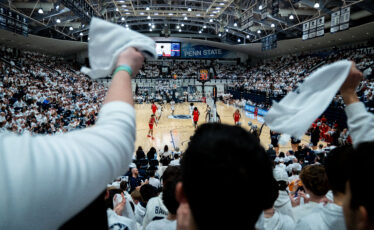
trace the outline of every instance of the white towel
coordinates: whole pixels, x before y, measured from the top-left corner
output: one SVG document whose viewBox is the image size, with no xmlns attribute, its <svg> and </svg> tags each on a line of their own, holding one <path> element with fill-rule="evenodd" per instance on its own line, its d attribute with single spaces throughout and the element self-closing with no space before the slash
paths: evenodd
<svg viewBox="0 0 374 230">
<path fill-rule="evenodd" d="M 157 58 L 157 54 L 155 48 L 155 42 L 150 38 L 132 30 L 126 29 L 122 26 L 99 19 L 94 17 L 91 21 L 89 34 L 88 53 L 91 69 L 86 67 L 82 67 L 81 70 L 83 73 L 88 74 L 91 78 L 95 79 L 108 76 L 112 73 L 116 65 L 117 59 L 121 51 L 122 51 L 129 47 L 133 47 L 142 52 L 145 57 L 152 58 Z"/>
<path fill-rule="evenodd" d="M 322 67 L 315 71 L 293 92 L 288 93 L 279 103 L 274 102 L 272 107 L 264 118 L 266 123 L 270 128 L 270 129 L 281 133 L 285 133 L 295 137 L 300 138 L 303 136 L 310 126 L 326 109 L 344 82 L 348 75 L 351 67 L 352 62 L 347 60 L 343 60 Z"/>
</svg>

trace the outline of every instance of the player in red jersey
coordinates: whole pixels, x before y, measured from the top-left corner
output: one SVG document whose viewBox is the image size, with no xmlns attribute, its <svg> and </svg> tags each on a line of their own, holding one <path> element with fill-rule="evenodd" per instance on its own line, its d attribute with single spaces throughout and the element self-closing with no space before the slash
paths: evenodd
<svg viewBox="0 0 374 230">
<path fill-rule="evenodd" d="M 235 125 L 239 125 L 240 124 L 239 121 L 241 117 L 241 115 L 239 111 L 239 109 L 238 109 L 234 112 L 233 116 Z"/>
<path fill-rule="evenodd" d="M 149 122 L 149 129 L 147 137 L 151 137 L 152 139 L 153 140 L 154 140 L 153 133 L 153 126 L 155 123 L 156 119 L 154 114 L 152 114 L 150 119 Z M 156 125 L 157 127 L 157 124 Z"/>
<path fill-rule="evenodd" d="M 198 107 L 195 107 L 192 114 L 193 117 L 194 127 L 197 128 L 197 125 L 200 113 L 199 112 L 197 108 Z"/>
<path fill-rule="evenodd" d="M 153 101 L 151 107 L 153 114 L 154 116 L 158 108 L 157 107 Z"/>
<path fill-rule="evenodd" d="M 258 107 L 255 107 L 254 114 L 255 117 L 257 117 L 258 113 Z"/>
</svg>

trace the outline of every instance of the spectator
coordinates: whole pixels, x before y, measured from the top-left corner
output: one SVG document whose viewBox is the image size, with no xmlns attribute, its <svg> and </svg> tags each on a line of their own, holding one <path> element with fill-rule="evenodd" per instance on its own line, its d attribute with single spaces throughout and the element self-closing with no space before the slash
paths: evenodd
<svg viewBox="0 0 374 230">
<path fill-rule="evenodd" d="M 302 218 L 310 214 L 322 201 L 329 189 L 328 184 L 328 180 L 325 171 L 324 167 L 320 165 L 309 165 L 303 168 L 299 176 L 303 185 L 305 191 L 305 195 L 301 190 L 298 195 L 304 199 L 305 205 L 299 202 L 298 206 L 293 208 L 293 215 L 296 222 Z"/>
<path fill-rule="evenodd" d="M 182 172 L 182 182 L 177 185 L 177 199 L 180 204 L 178 212 L 178 225 L 188 223 L 188 229 L 252 229 L 263 210 L 268 209 L 272 207 L 277 196 L 277 186 L 272 174 L 271 164 L 257 138 L 238 126 L 235 127 L 226 125 L 210 123 L 212 124 L 204 124 L 199 127 L 192 138 L 181 162 Z M 216 192 L 218 184 L 221 188 L 226 188 L 232 185 L 240 185 L 240 189 L 236 190 L 237 197 L 241 197 L 241 202 L 217 202 L 222 199 L 222 194 Z M 241 207 L 252 207 L 245 212 L 236 212 L 233 210 L 240 210 Z M 203 170 L 204 172 L 204 177 L 210 180 L 201 180 L 197 179 Z M 261 178 L 251 176 L 259 172 L 263 173 Z M 201 195 L 201 190 L 195 188 L 203 188 L 208 196 Z M 224 172 L 221 176 L 217 177 L 217 172 Z M 253 189 L 252 184 L 262 189 Z M 252 199 L 261 196 L 261 200 Z M 190 219 L 188 219 L 189 210 L 191 212 Z M 183 213 L 187 215 L 179 215 Z"/>
<path fill-rule="evenodd" d="M 137 160 L 144 159 L 145 159 L 145 154 L 141 146 L 139 146 L 136 152 L 136 158 Z"/>
<path fill-rule="evenodd" d="M 0 174 L 6 176 L 0 183 L 2 188 L 7 188 L 4 192 L 0 207 L 0 228 L 25 229 L 35 225 L 39 229 L 56 229 L 80 211 L 96 198 L 108 181 L 124 173 L 130 163 L 135 137 L 135 121 L 131 88 L 131 78 L 126 71 L 120 71 L 113 78 L 112 83 L 100 112 L 100 117 L 95 127 L 63 135 L 52 136 L 2 135 L 0 149 L 1 154 L 5 160 L 1 161 Z M 125 64 L 131 67 L 135 74 L 143 63 L 143 56 L 133 48 L 128 48 L 118 56 L 117 66 Z M 59 212 L 52 212 L 56 207 L 56 203 L 62 204 L 59 208 Z M 29 188 L 27 195 L 21 191 L 24 186 Z M 15 199 L 11 197 L 23 197 L 26 199 Z M 9 187 L 9 180 L 13 185 Z M 69 180 L 65 179 L 69 174 Z"/>
<path fill-rule="evenodd" d="M 348 174 L 347 169 L 351 160 L 351 156 L 353 149 L 349 146 L 337 148 L 331 151 L 328 156 L 325 163 L 326 170 L 326 174 L 329 182 L 330 188 L 333 194 L 333 203 L 329 203 L 324 206 L 319 207 L 314 210 L 314 212 L 300 219 L 295 229 L 319 229 L 342 230 L 346 229 L 344 221 L 343 211 L 342 206 L 344 199 L 345 189 L 346 183 L 348 179 Z"/>
<path fill-rule="evenodd" d="M 127 178 L 129 179 L 129 183 L 130 187 L 129 192 L 130 193 L 140 186 L 141 186 L 144 181 L 144 178 L 139 175 L 139 172 L 137 168 L 132 168 L 131 171 L 131 175 Z"/>
</svg>

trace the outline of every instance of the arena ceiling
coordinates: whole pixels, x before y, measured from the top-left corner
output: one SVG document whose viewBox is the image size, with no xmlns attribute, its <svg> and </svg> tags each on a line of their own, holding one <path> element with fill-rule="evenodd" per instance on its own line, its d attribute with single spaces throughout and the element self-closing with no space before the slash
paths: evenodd
<svg viewBox="0 0 374 230">
<path fill-rule="evenodd" d="M 14 0 L 5 1 L 0 0 L 0 5 L 11 9 L 21 14 L 29 19 L 29 29 L 31 34 L 52 38 L 71 40 L 87 41 L 88 37 L 89 21 L 94 16 L 116 23 L 153 37 L 177 37 L 201 39 L 232 44 L 245 43 L 254 43 L 267 36 L 276 33 L 279 40 L 295 38 L 300 38 L 302 34 L 301 23 L 324 15 L 327 23 L 333 11 L 343 6 L 351 6 L 351 27 L 374 21 L 374 5 L 371 0 L 358 0 L 354 1 L 342 0 L 329 1 L 325 0 L 249 0 L 245 1 L 235 0 L 109 0 Z M 329 30 L 329 22 L 325 26 L 326 34 Z"/>
</svg>

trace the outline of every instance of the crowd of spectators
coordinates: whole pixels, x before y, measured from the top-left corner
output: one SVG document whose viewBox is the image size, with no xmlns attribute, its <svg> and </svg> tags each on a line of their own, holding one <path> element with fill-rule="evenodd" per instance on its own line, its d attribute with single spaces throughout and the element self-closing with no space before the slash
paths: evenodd
<svg viewBox="0 0 374 230">
<path fill-rule="evenodd" d="M 43 133 L 63 132 L 82 126 L 88 126 L 93 124 L 102 101 L 103 105 L 96 127 L 55 137 L 46 136 L 35 138 L 26 145 L 22 145 L 30 136 L 3 135 L 0 148 L 2 156 L 2 184 L 6 190 L 1 201 L 0 227 L 12 229 L 40 226 L 44 229 L 54 229 L 64 224 L 75 224 L 89 228 L 100 219 L 88 214 L 88 221 L 80 222 L 74 217 L 84 208 L 91 209 L 90 203 L 102 188 L 102 183 L 130 166 L 129 171 L 108 185 L 103 195 L 96 198 L 105 202 L 106 216 L 97 210 L 101 217 L 105 216 L 105 229 L 178 229 L 215 229 L 350 229 L 373 229 L 372 194 L 365 184 L 372 170 L 374 139 L 373 114 L 368 113 L 355 93 L 361 79 L 360 72 L 351 67 L 349 75 L 341 89 L 352 139 L 341 147 L 312 149 L 305 145 L 287 153 L 271 154 L 261 146 L 259 138 L 240 127 L 214 123 L 202 124 L 191 137 L 186 151 L 181 154 L 177 148 L 172 153 L 167 145 L 159 152 L 153 147 L 146 154 L 140 146 L 131 162 L 132 146 L 135 140 L 135 113 L 132 103 L 131 77 L 126 71 L 116 72 L 104 102 L 105 88 L 59 62 L 58 58 L 49 58 L 43 55 L 26 52 L 17 55 L 19 59 L 13 61 L 12 50 L 5 50 L 4 59 L 1 64 L 1 97 L 2 126 L 10 126 L 19 132 L 18 125 L 30 132 Z M 137 73 L 144 60 L 142 54 L 131 47 L 120 54 L 116 66 L 129 65 Z M 234 194 L 233 201 L 221 199 L 230 192 Z M 69 129 L 67 124 L 75 122 L 76 126 Z M 29 191 L 25 193 L 22 188 L 26 184 Z M 37 64 L 43 60 L 52 64 Z M 57 202 L 60 210 L 54 211 Z M 319 123 L 327 123 L 321 118 Z M 19 163 L 23 168 L 16 167 Z"/>
<path fill-rule="evenodd" d="M 16 52 L 12 49 L 2 49 L 0 56 L 4 57 L 0 62 L 0 131 L 9 130 L 21 134 L 26 132 L 46 134 L 66 132 L 78 128 L 89 126 L 94 124 L 101 104 L 104 98 L 107 88 L 101 84 L 91 80 L 86 76 L 69 68 L 68 64 L 64 64 L 61 58 L 47 56 L 42 54 L 30 52 Z M 11 63 L 8 66 L 6 62 Z"/>
</svg>

